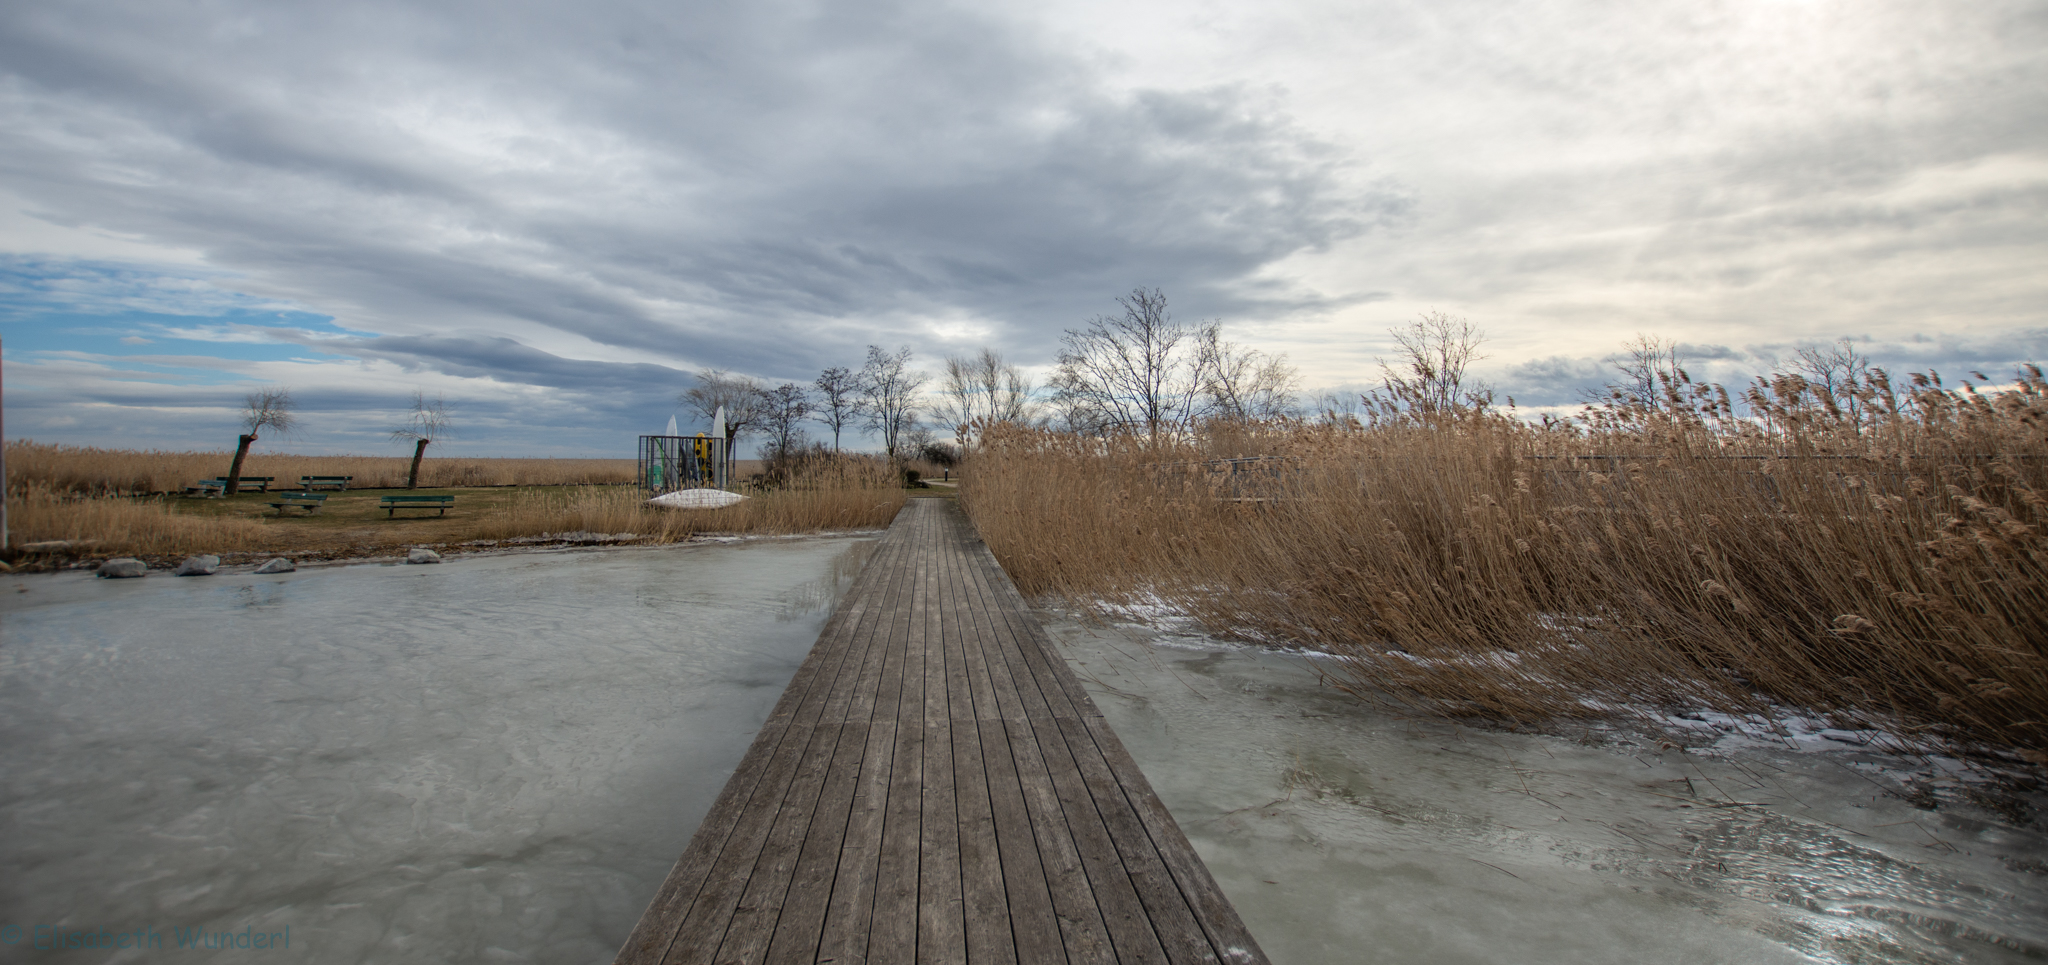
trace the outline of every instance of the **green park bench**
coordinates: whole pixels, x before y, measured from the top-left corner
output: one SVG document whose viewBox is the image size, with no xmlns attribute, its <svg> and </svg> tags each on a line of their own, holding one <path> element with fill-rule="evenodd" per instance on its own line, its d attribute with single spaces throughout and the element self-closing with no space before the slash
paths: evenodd
<svg viewBox="0 0 2048 965">
<path fill-rule="evenodd" d="M 225 494 L 225 483 L 221 480 L 202 480 L 184 489 L 185 495 L 195 495 L 205 497 L 219 497 Z"/>
<path fill-rule="evenodd" d="M 316 489 L 329 489 L 346 490 L 353 477 L 344 476 L 301 475 L 300 484 L 302 490 L 310 491 Z"/>
<path fill-rule="evenodd" d="M 270 485 L 275 481 L 277 477 L 244 476 L 239 477 L 238 491 L 248 491 L 267 492 Z M 212 484 L 224 490 L 229 477 L 218 477 L 214 479 L 203 481 L 200 485 Z"/>
<path fill-rule="evenodd" d="M 314 514 L 324 506 L 328 494 L 317 494 L 308 492 L 282 493 L 278 501 L 269 502 L 268 505 L 276 509 L 278 515 L 283 516 L 286 509 L 299 508 L 306 510 L 308 516 Z"/>
<path fill-rule="evenodd" d="M 391 495 L 381 497 L 378 508 L 386 508 L 388 518 L 395 514 L 395 510 L 400 508 L 439 509 L 444 518 L 447 509 L 452 507 L 455 497 L 451 495 Z"/>
</svg>

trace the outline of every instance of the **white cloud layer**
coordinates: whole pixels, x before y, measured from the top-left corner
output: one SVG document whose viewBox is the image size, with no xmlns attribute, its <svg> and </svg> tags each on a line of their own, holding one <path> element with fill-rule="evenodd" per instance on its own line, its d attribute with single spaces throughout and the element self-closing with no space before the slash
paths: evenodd
<svg viewBox="0 0 2048 965">
<path fill-rule="evenodd" d="M 1714 371 L 1735 377 L 1800 344 L 1855 336 L 1887 365 L 2002 368 L 2041 354 L 2048 286 L 2048 7 L 2025 1 L 1725 0 L 1679 5 L 1350 2 L 949 5 L 937 3 L 364 3 L 302 7 L 229 1 L 196 8 L 126 0 L 78 0 L 0 10 L 0 250 L 18 255 L 3 278 L 10 436 L 218 446 L 238 394 L 256 379 L 286 383 L 333 415 L 306 445 L 347 448 L 417 386 L 459 400 L 479 423 L 478 452 L 628 451 L 633 434 L 664 421 L 690 371 L 710 365 L 783 381 L 858 362 L 865 344 L 911 344 L 927 359 L 988 344 L 1029 365 L 1049 362 L 1058 336 L 1136 285 L 1164 287 L 1182 318 L 1221 318 L 1239 339 L 1289 353 L 1313 386 L 1369 382 L 1388 327 L 1431 307 L 1470 317 L 1493 336 L 1488 376 L 1532 405 L 1570 401 L 1619 342 L 1641 331 L 1728 350 Z M 100 347 L 50 333 L 94 312 L 192 316 L 127 322 Z M 256 324 L 233 313 L 272 309 L 334 319 Z M 183 358 L 145 363 L 117 348 Z"/>
</svg>

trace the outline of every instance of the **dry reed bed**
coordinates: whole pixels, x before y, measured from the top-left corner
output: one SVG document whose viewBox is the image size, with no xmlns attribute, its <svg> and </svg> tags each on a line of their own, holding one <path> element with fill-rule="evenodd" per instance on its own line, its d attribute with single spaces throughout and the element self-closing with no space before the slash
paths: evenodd
<svg viewBox="0 0 2048 965">
<path fill-rule="evenodd" d="M 476 539 L 503 539 L 571 532 L 630 533 L 663 543 L 705 533 L 778 535 L 885 528 L 908 499 L 908 493 L 889 476 L 830 486 L 800 486 L 753 494 L 747 501 L 719 509 L 678 511 L 647 506 L 644 492 L 631 487 L 523 492 L 515 495 L 510 511 L 478 521 L 471 531 Z"/>
<path fill-rule="evenodd" d="M 181 514 L 164 498 L 82 497 L 34 485 L 8 494 L 10 541 L 16 545 L 53 540 L 80 541 L 96 545 L 80 555 L 164 557 L 202 553 L 264 552 L 284 549 L 290 543 L 285 534 L 260 521 L 246 518 Z"/>
<path fill-rule="evenodd" d="M 2048 763 L 2048 471 L 2048 389 L 2036 373 L 2015 391 L 1985 398 L 1924 385 L 1891 407 L 1827 408 L 1809 394 L 1759 400 L 1778 409 L 1744 421 L 1724 416 L 1709 396 L 1699 408 L 1618 401 L 1576 423 L 1535 426 L 1483 412 L 1377 418 L 1369 427 L 1282 425 L 1220 431 L 1171 448 L 1014 430 L 991 434 L 966 473 L 961 497 L 988 543 L 1026 592 L 1121 600 L 1153 594 L 1197 617 L 1213 632 L 1313 647 L 1341 655 L 1337 683 L 1364 697 L 1518 722 L 1598 714 L 1647 703 L 1757 712 L 1774 700 L 1905 733 L 2018 748 Z M 1272 456 L 1235 475 L 1198 464 L 1203 458 Z"/>
<path fill-rule="evenodd" d="M 120 450 L 18 441 L 6 444 L 8 492 L 19 494 L 38 486 L 52 492 L 94 495 L 141 495 L 179 492 L 196 481 L 226 475 L 232 460 L 232 452 L 188 452 Z M 631 459 L 438 459 L 430 451 L 421 468 L 420 485 L 431 488 L 517 485 L 528 486 L 619 484 L 632 483 L 637 464 Z M 391 488 L 404 486 L 410 464 L 410 456 L 312 455 L 251 454 L 244 464 L 243 475 L 276 477 L 281 484 L 296 485 L 302 475 L 354 475 L 353 488 Z"/>
</svg>

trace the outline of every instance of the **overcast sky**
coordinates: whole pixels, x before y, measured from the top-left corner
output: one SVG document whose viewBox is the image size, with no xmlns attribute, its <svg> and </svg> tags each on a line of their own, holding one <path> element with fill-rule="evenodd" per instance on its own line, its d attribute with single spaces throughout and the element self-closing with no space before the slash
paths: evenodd
<svg viewBox="0 0 2048 965">
<path fill-rule="evenodd" d="M 658 430 L 701 368 L 807 383 L 825 365 L 859 366 L 866 345 L 911 346 L 924 366 L 988 345 L 1042 376 L 1060 337 L 1136 286 L 1163 288 L 1182 321 L 1221 321 L 1229 338 L 1291 357 L 1312 389 L 1370 384 L 1392 328 L 1431 309 L 1466 317 L 1490 335 L 1482 375 L 1527 406 L 1567 404 L 1637 332 L 1684 342 L 1703 376 L 1737 380 L 1806 345 L 1847 337 L 1893 369 L 2004 374 L 2048 349 L 2048 2 L 1859 0 L 1174 2 L 586 2 L 280 3 L 68 0 L 0 5 L 0 311 L 8 439 L 182 449 L 231 447 L 239 399 L 255 385 L 285 385 L 300 401 L 306 429 L 259 450 L 397 452 L 384 433 L 415 390 L 445 395 L 463 432 L 445 455 L 630 455 L 635 434 Z"/>
</svg>

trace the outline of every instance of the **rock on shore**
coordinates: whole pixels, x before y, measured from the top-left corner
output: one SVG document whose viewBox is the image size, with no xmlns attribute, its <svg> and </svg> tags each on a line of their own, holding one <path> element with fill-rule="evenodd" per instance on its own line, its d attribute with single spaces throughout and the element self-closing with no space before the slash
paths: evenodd
<svg viewBox="0 0 2048 965">
<path fill-rule="evenodd" d="M 147 564 L 138 559 L 130 557 L 108 559 L 96 569 L 96 575 L 101 578 L 116 579 L 145 577 L 148 571 Z"/>
</svg>

